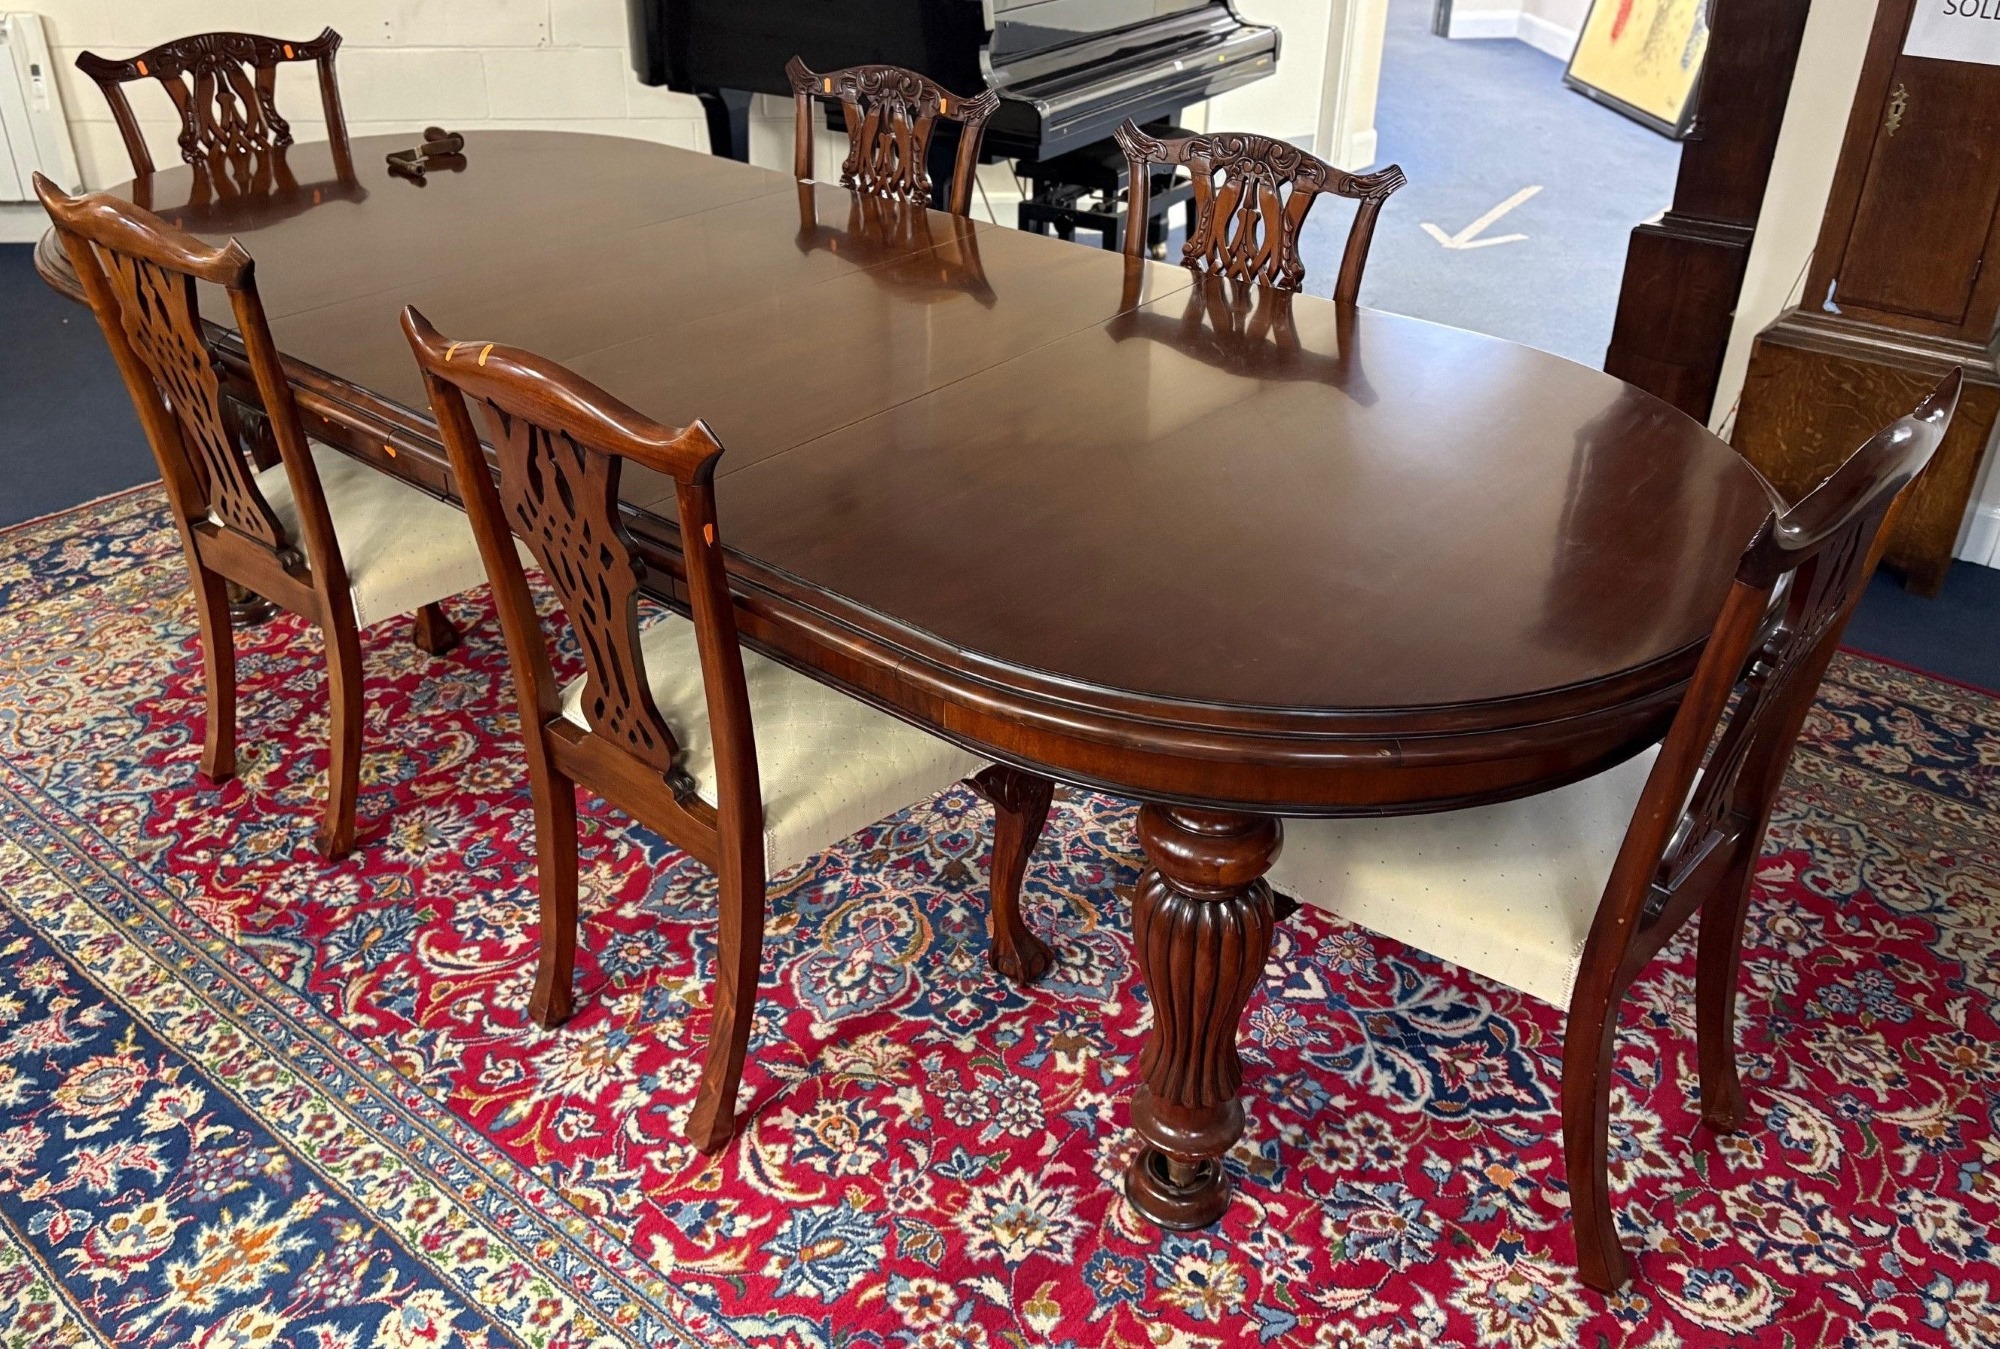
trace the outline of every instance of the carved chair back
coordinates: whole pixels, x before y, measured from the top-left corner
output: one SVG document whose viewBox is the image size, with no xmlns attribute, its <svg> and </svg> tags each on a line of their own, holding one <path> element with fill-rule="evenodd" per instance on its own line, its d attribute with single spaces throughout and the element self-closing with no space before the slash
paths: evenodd
<svg viewBox="0 0 2000 1349">
<path fill-rule="evenodd" d="M 348 140 L 334 66 L 341 36 L 329 27 L 309 41 L 291 41 L 237 32 L 213 32 L 176 39 L 127 60 L 112 60 L 87 51 L 78 56 L 76 66 L 97 83 L 110 106 L 137 176 L 153 173 L 154 164 L 123 87 L 136 79 L 155 78 L 171 98 L 182 122 L 178 141 L 183 161 L 201 168 L 232 157 L 262 156 L 292 145 L 291 125 L 277 111 L 274 85 L 280 64 L 308 61 L 316 63 L 323 111 L 337 163 L 348 159 Z"/>
<path fill-rule="evenodd" d="M 990 89 L 964 100 L 917 73 L 888 65 L 862 65 L 828 73 L 814 73 L 796 56 L 785 67 L 795 98 L 795 177 L 808 181 L 813 175 L 813 104 L 817 99 L 840 103 L 849 140 L 849 151 L 841 167 L 841 186 L 869 194 L 928 204 L 932 191 L 928 160 L 931 139 L 940 116 L 961 126 L 948 202 L 952 215 L 968 216 L 978 157 L 986 122 L 999 107 L 999 96 Z"/>
<path fill-rule="evenodd" d="M 1183 248 L 1182 263 L 1241 282 L 1255 282 L 1290 290 L 1300 289 L 1305 275 L 1299 247 L 1302 226 L 1318 195 L 1329 192 L 1359 202 L 1332 297 L 1338 302 L 1354 304 L 1382 203 L 1408 180 L 1398 165 L 1363 176 L 1342 171 L 1289 143 L 1250 133 L 1220 133 L 1168 139 L 1152 137 L 1128 119 L 1114 133 L 1129 166 L 1128 219 L 1144 220 L 1150 195 L 1150 165 L 1188 169 L 1193 185 L 1194 227 Z M 1127 229 L 1124 251 L 1136 256 L 1145 244 L 1145 230 Z"/>
<path fill-rule="evenodd" d="M 761 839 L 762 807 L 742 659 L 716 523 L 713 471 L 723 449 L 702 421 L 681 429 L 662 426 L 553 362 L 514 347 L 446 339 L 412 307 L 403 316 L 494 591 L 514 673 L 532 765 L 547 753 L 567 772 L 714 865 L 717 839 Z M 695 627 L 719 796 L 713 808 L 694 793 L 694 782 L 679 763 L 681 749 L 654 700 L 641 649 L 638 596 L 648 570 L 621 521 L 618 489 L 626 460 L 672 478 L 676 488 L 688 604 Z M 581 649 L 585 671 L 581 706 L 588 730 L 564 720 L 544 632 L 512 541 L 524 541 L 548 578 Z M 491 470 L 469 407 L 478 407 L 498 471 Z"/>
<path fill-rule="evenodd" d="M 1576 996 L 1582 999 L 1595 956 L 1609 988 L 1620 988 L 1700 903 L 1705 890 L 1694 878 L 1728 868 L 1726 854 L 1759 848 L 1772 804 L 1816 691 L 1879 557 L 1885 521 L 1903 491 L 1926 466 L 1948 428 L 1960 391 L 1961 373 L 1954 369 L 1912 413 L 1879 432 L 1808 496 L 1770 517 L 1743 554 L 1737 576 L 1650 776 L 1617 861 L 1585 956 Z"/>
<path fill-rule="evenodd" d="M 177 517 L 197 544 L 225 532 L 256 553 L 278 564 L 279 572 L 346 596 L 346 580 L 322 490 L 256 288 L 252 258 L 237 241 L 215 248 L 122 199 L 99 193 L 73 198 L 38 174 L 35 186 L 109 344 L 148 437 Z M 219 286 L 227 296 L 255 392 L 230 373 L 217 352 L 218 333 L 201 320 L 198 287 Z M 302 539 L 290 538 L 257 484 L 246 445 L 284 463 L 298 509 Z M 231 573 L 231 578 L 257 587 L 264 577 Z"/>
</svg>

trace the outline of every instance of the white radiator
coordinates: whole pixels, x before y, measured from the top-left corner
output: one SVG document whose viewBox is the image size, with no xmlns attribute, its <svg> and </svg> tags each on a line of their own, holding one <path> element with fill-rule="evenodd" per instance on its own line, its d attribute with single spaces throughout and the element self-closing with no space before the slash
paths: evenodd
<svg viewBox="0 0 2000 1349">
<path fill-rule="evenodd" d="M 79 186 L 75 157 L 40 17 L 32 13 L 0 14 L 0 202 L 33 201 L 32 175 L 38 170 L 70 191 Z"/>
</svg>

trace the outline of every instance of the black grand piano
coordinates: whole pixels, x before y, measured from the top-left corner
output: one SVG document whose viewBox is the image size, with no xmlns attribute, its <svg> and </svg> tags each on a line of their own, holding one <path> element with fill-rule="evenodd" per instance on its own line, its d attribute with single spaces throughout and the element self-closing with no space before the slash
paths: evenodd
<svg viewBox="0 0 2000 1349">
<path fill-rule="evenodd" d="M 991 88 L 1004 98 L 986 133 L 985 155 L 1044 162 L 1101 142 L 1127 117 L 1142 125 L 1172 120 L 1185 107 L 1273 73 L 1279 49 L 1278 30 L 1242 21 L 1227 0 L 628 0 L 635 70 L 642 82 L 695 94 L 704 101 L 715 153 L 746 159 L 749 94 L 791 95 L 783 67 L 794 54 L 818 71 L 879 62 L 915 70 L 966 96 Z"/>
</svg>

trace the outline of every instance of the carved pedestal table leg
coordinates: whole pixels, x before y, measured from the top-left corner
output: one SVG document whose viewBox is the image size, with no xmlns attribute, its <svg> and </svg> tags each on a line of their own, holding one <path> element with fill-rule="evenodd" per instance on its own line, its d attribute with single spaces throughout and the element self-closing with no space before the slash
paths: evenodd
<svg viewBox="0 0 2000 1349">
<path fill-rule="evenodd" d="M 1185 1231 L 1217 1222 L 1228 1205 L 1228 1190 L 1221 1159 L 1245 1128 L 1236 1037 L 1240 1015 L 1266 967 L 1273 927 L 1273 895 L 1263 876 L 1279 855 L 1283 834 L 1275 818 L 1148 804 L 1140 812 L 1138 834 L 1150 864 L 1135 889 L 1133 903 L 1134 949 L 1153 1004 L 1154 1025 L 1140 1062 L 1141 1083 L 1132 1100 L 1132 1120 L 1145 1145 L 1127 1173 L 1126 1194 L 1138 1212 L 1161 1226 Z"/>
</svg>

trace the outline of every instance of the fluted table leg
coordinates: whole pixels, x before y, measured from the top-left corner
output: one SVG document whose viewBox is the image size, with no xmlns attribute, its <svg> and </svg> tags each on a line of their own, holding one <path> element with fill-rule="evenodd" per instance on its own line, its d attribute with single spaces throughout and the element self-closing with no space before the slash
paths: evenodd
<svg viewBox="0 0 2000 1349">
<path fill-rule="evenodd" d="M 1138 835 L 1150 864 L 1135 890 L 1133 905 L 1134 949 L 1152 1000 L 1155 1022 L 1140 1062 L 1141 1083 L 1132 1100 L 1132 1120 L 1145 1145 L 1126 1175 L 1126 1194 L 1138 1212 L 1162 1227 L 1185 1230 L 1208 1226 L 1221 1218 L 1229 1199 L 1221 1159 L 1244 1130 L 1236 1036 L 1240 1017 L 1266 966 L 1274 921 L 1272 892 L 1263 877 L 1280 853 L 1283 832 L 1276 818 L 1149 804 L 1140 813 Z"/>
</svg>

